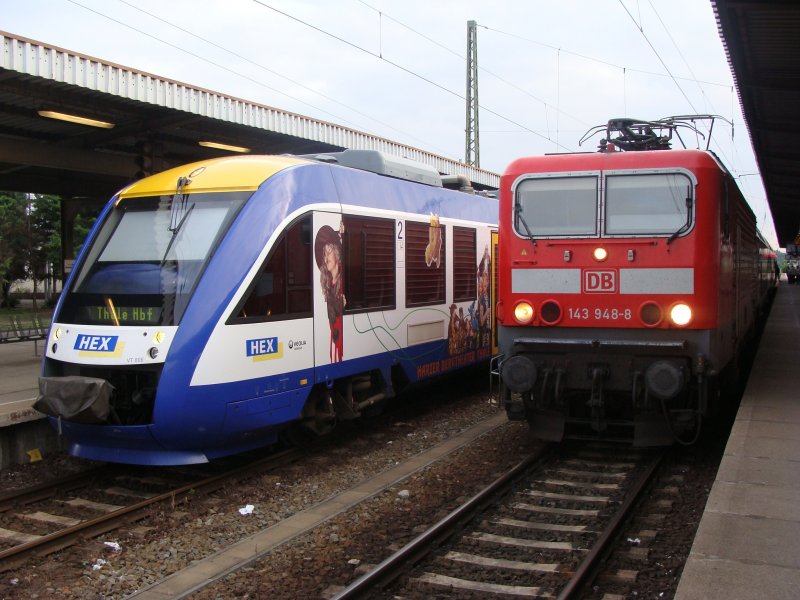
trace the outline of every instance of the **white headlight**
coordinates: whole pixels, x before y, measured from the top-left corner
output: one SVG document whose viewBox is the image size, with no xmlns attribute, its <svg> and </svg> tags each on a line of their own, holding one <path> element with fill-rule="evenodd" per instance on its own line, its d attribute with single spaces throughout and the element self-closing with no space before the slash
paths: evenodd
<svg viewBox="0 0 800 600">
<path fill-rule="evenodd" d="M 671 308 L 670 313 L 670 318 L 673 323 L 678 326 L 685 326 L 691 321 L 692 315 L 692 309 L 686 304 L 682 303 L 678 303 Z"/>
<path fill-rule="evenodd" d="M 521 324 L 525 325 L 531 322 L 534 315 L 534 311 L 532 306 L 527 302 L 523 301 L 516 304 L 514 310 L 514 316 L 517 321 Z"/>
</svg>

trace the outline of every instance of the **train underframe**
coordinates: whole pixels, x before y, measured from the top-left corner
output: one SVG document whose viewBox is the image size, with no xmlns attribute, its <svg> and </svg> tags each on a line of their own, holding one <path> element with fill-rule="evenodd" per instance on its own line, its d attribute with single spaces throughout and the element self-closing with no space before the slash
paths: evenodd
<svg viewBox="0 0 800 600">
<path fill-rule="evenodd" d="M 286 433 L 290 441 L 296 445 L 304 445 L 313 439 L 330 433 L 340 421 L 350 420 L 379 413 L 383 408 L 387 400 L 395 395 L 392 373 L 389 368 L 380 368 L 338 379 L 330 385 L 319 384 L 314 387 L 305 403 L 298 421 L 289 424 Z"/>
<path fill-rule="evenodd" d="M 162 366 L 144 368 L 89 366 L 55 362 L 48 370 L 50 389 L 55 396 L 62 414 L 71 414 L 67 419 L 78 422 L 111 425 L 148 425 L 153 423 L 154 404 Z M 325 435 L 331 431 L 339 421 L 350 420 L 379 411 L 387 399 L 395 395 L 390 369 L 378 368 L 373 370 L 339 378 L 329 385 L 319 384 L 313 388 L 305 402 L 299 420 L 291 424 L 293 437 L 298 440 Z"/>
<path fill-rule="evenodd" d="M 501 392 L 507 414 L 510 420 L 527 420 L 534 436 L 543 440 L 559 441 L 565 438 L 589 438 L 631 441 L 634 446 L 661 446 L 695 441 L 715 393 L 717 377 L 711 371 L 704 356 L 695 352 L 688 341 L 647 342 L 631 340 L 616 340 L 517 338 L 500 364 Z"/>
</svg>

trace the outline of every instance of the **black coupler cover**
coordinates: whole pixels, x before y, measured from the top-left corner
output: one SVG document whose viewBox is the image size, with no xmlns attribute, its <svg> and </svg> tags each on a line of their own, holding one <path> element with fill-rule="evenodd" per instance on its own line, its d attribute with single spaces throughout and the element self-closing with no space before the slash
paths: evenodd
<svg viewBox="0 0 800 600">
<path fill-rule="evenodd" d="M 34 404 L 33 408 L 47 415 L 59 417 L 72 422 L 88 424 L 105 422 L 110 412 L 110 397 L 115 389 L 107 380 L 81 376 L 67 376 L 65 377 L 39 377 L 39 396 Z"/>
</svg>

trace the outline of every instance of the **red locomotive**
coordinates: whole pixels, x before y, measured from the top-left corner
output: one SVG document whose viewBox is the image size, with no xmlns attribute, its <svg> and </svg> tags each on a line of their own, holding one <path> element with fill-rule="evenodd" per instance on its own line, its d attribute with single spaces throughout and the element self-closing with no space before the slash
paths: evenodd
<svg viewBox="0 0 800 600">
<path fill-rule="evenodd" d="M 669 149 L 678 127 L 686 126 L 699 133 L 693 124 L 699 117 L 676 117 L 650 122 L 622 119 L 609 121 L 598 152 L 523 157 L 509 164 L 500 181 L 497 326 L 502 400 L 510 419 L 527 420 L 536 438 L 553 440 L 582 435 L 630 439 L 639 446 L 694 442 L 703 419 L 714 407 L 723 384 L 735 378 L 740 353 L 752 337 L 777 283 L 774 254 L 756 228 L 756 220 L 728 170 L 710 150 Z"/>
</svg>

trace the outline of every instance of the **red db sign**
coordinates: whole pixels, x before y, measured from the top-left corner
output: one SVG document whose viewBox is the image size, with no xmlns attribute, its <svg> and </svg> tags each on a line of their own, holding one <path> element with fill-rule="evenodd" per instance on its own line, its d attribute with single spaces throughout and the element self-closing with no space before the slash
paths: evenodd
<svg viewBox="0 0 800 600">
<path fill-rule="evenodd" d="M 593 271 L 587 270 L 583 272 L 583 293 L 613 293 L 617 292 L 617 273 L 613 270 L 599 270 Z"/>
</svg>

